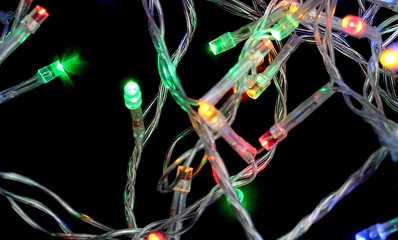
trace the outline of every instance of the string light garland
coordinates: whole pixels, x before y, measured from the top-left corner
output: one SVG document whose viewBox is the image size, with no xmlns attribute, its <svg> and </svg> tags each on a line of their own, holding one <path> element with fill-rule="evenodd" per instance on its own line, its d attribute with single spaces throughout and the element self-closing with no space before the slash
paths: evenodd
<svg viewBox="0 0 398 240">
<path fill-rule="evenodd" d="M 378 138 L 380 146 L 337 190 L 330 193 L 290 231 L 279 239 L 298 239 L 334 208 L 336 204 L 372 175 L 389 154 L 394 162 L 398 164 L 398 124 L 385 115 L 385 105 L 397 113 L 398 109 L 398 99 L 395 88 L 396 74 L 398 67 L 396 48 L 394 44 L 398 31 L 398 26 L 392 24 L 398 19 L 396 14 L 392 13 L 377 26 L 373 21 L 380 8 L 396 12 L 398 3 L 388 1 L 370 0 L 366 2 L 359 0 L 361 8 L 358 15 L 334 16 L 338 1 L 307 0 L 253 1 L 251 6 L 238 0 L 229 1 L 211 0 L 221 8 L 238 16 L 252 19 L 250 23 L 223 34 L 208 43 L 215 56 L 234 48 L 242 47 L 238 60 L 234 66 L 226 71 L 225 75 L 198 99 L 188 96 L 184 89 L 184 79 L 180 79 L 177 69 L 178 64 L 188 50 L 196 29 L 197 19 L 193 0 L 182 1 L 187 30 L 176 51 L 171 55 L 164 40 L 166 27 L 160 0 L 142 0 L 143 9 L 148 19 L 148 31 L 157 54 L 157 62 L 161 81 L 158 93 L 152 102 L 144 106 L 140 87 L 137 81 L 128 81 L 123 88 L 124 103 L 131 116 L 133 138 L 135 146 L 128 163 L 127 178 L 124 194 L 125 215 L 127 227 L 123 229 L 114 229 L 75 210 L 54 192 L 33 180 L 15 173 L 0 172 L 0 179 L 18 182 L 40 190 L 47 194 L 71 215 L 103 231 L 103 234 L 76 233 L 52 210 L 40 201 L 13 193 L 0 187 L 0 194 L 5 197 L 15 212 L 32 227 L 55 237 L 71 239 L 118 239 L 122 238 L 156 240 L 179 240 L 194 226 L 205 210 L 224 195 L 242 229 L 247 239 L 263 239 L 243 202 L 246 198 L 238 188 L 252 183 L 277 154 L 277 147 L 282 140 L 289 141 L 288 133 L 309 117 L 329 99 L 338 95 L 342 96 L 348 108 L 371 126 Z M 134 212 L 135 199 L 137 194 L 135 186 L 139 164 L 144 155 L 148 141 L 157 127 L 168 93 L 182 110 L 186 112 L 192 125 L 173 141 L 165 159 L 157 190 L 173 195 L 169 217 L 139 227 Z M 288 79 L 286 73 L 290 58 L 301 46 L 308 44 L 317 49 L 326 69 L 329 78 L 321 80 L 324 85 L 291 111 L 287 109 L 287 87 Z M 272 84 L 278 89 L 273 126 L 262 126 L 268 130 L 266 134 L 254 129 L 259 142 L 251 143 L 236 132 L 233 127 L 244 93 L 254 100 L 260 99 Z M 0 49 L 0 64 L 20 46 L 30 34 L 34 33 L 49 15 L 45 8 L 37 6 L 27 13 L 32 1 L 21 0 L 10 28 L 10 13 L 0 12 L 4 27 Z M 65 74 L 71 69 L 71 62 L 57 61 L 40 69 L 34 77 L 20 84 L 0 92 L 0 104 Z M 336 50 L 363 68 L 363 93 L 357 93 L 345 81 L 337 65 Z M 204 197 L 188 202 L 188 193 L 196 190 L 190 185 L 200 173 L 205 163 L 211 166 L 216 184 Z M 373 225 L 355 235 L 356 240 L 369 239 L 384 239 L 391 233 L 397 230 L 397 218 L 385 223 Z M 216 140 L 221 137 L 244 161 L 245 167 L 233 176 L 228 170 L 228 165 L 233 163 L 224 160 L 217 148 Z M 21 208 L 21 204 L 36 208 L 49 216 L 59 226 L 59 232 L 51 231 L 39 224 Z M 172 156 L 177 143 L 193 132 L 197 135 L 197 142 L 174 160 Z M 348 43 L 352 38 L 369 42 L 370 58 L 366 59 Z M 258 65 L 268 58 L 270 63 L 265 69 L 259 70 Z M 150 122 L 147 117 L 153 108 L 156 112 Z M 195 168 L 198 154 L 201 160 L 199 167 Z M 177 172 L 170 183 L 170 174 Z M 232 88 L 234 93 L 226 95 Z"/>
</svg>

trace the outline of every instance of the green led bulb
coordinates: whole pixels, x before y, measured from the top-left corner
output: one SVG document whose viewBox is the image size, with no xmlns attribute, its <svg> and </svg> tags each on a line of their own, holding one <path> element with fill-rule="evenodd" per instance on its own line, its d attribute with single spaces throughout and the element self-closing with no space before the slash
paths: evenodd
<svg viewBox="0 0 398 240">
<path fill-rule="evenodd" d="M 43 83 L 47 83 L 64 73 L 65 73 L 64 69 L 62 65 L 59 61 L 57 61 L 53 63 L 38 70 L 38 74 L 40 78 Z"/>
<path fill-rule="evenodd" d="M 138 84 L 133 81 L 130 81 L 125 85 L 124 90 L 124 96 L 125 104 L 127 108 L 133 110 L 138 109 L 141 105 L 142 103 L 141 92 Z"/>
<path fill-rule="evenodd" d="M 282 19 L 271 29 L 271 33 L 274 38 L 279 41 L 280 41 L 289 35 L 299 26 L 300 22 L 300 20 L 296 19 L 290 15 L 288 14 Z"/>
<path fill-rule="evenodd" d="M 212 51 L 214 55 L 224 52 L 236 46 L 236 42 L 234 37 L 233 36 L 230 32 L 227 32 L 216 39 L 210 42 L 209 43 L 210 48 Z"/>
<path fill-rule="evenodd" d="M 258 186 L 254 185 L 246 185 L 235 189 L 238 195 L 239 201 L 242 205 L 250 214 L 254 216 L 257 214 L 256 209 L 258 206 L 258 201 L 259 197 L 258 193 L 259 189 Z M 229 221 L 236 221 L 236 217 L 234 212 L 232 209 L 230 201 L 226 196 L 223 196 L 217 204 L 218 205 L 218 209 L 223 217 L 224 217 Z"/>
</svg>

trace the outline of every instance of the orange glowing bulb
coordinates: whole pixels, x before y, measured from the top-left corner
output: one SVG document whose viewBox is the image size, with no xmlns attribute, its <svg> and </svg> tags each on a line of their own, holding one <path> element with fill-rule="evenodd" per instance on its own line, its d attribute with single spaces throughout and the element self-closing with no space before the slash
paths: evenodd
<svg viewBox="0 0 398 240">
<path fill-rule="evenodd" d="M 356 36 L 362 36 L 365 32 L 366 28 L 366 24 L 360 17 L 352 15 L 348 15 L 344 17 L 341 22 L 341 25 L 344 31 L 351 35 Z"/>
<path fill-rule="evenodd" d="M 200 104 L 199 110 L 198 108 L 199 113 L 203 114 L 203 115 L 208 117 L 214 114 L 214 112 L 210 106 L 210 105 L 206 103 L 201 103 L 203 104 Z"/>
<path fill-rule="evenodd" d="M 216 116 L 212 118 L 211 119 L 210 121 L 213 123 L 216 123 L 218 119 Z"/>
<path fill-rule="evenodd" d="M 251 89 L 251 90 L 247 92 L 247 95 L 252 98 L 256 95 L 256 91 L 253 89 Z"/>
<path fill-rule="evenodd" d="M 289 12 L 292 13 L 296 12 L 298 9 L 298 7 L 295 2 L 294 4 L 292 3 L 289 8 Z"/>
<path fill-rule="evenodd" d="M 380 63 L 385 67 L 391 67 L 397 64 L 397 57 L 395 53 L 389 51 L 384 53 L 383 53 L 380 58 Z"/>
</svg>

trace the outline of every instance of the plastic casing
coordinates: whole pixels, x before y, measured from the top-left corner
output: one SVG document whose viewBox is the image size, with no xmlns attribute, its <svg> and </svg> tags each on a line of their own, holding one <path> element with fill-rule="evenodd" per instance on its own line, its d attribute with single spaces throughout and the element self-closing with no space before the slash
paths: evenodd
<svg viewBox="0 0 398 240">
<path fill-rule="evenodd" d="M 270 84 L 275 75 L 279 70 L 282 65 L 287 61 L 290 56 L 304 40 L 296 35 L 292 35 L 272 63 L 267 67 L 265 71 L 257 76 L 256 80 L 251 84 L 249 80 L 249 86 L 246 91 L 247 95 L 253 99 L 257 99 L 262 93 Z"/>
<path fill-rule="evenodd" d="M 309 10 L 311 10 L 318 6 L 322 1 L 323 0 L 307 0 L 294 12 L 290 14 L 288 14 L 282 19 L 271 29 L 271 33 L 274 38 L 280 41 L 292 33 L 299 25 L 302 19 L 303 20 L 311 11 Z"/>
<path fill-rule="evenodd" d="M 213 105 L 206 103 L 201 103 L 198 112 L 201 117 L 205 122 L 208 127 L 214 131 L 219 133 L 224 140 L 248 163 L 250 163 L 249 159 L 254 159 L 258 151 L 248 143 L 233 130 L 226 122 L 225 116 L 217 109 Z"/>
<path fill-rule="evenodd" d="M 142 100 L 140 88 L 138 84 L 132 81 L 131 81 L 127 83 L 124 88 L 124 95 L 125 105 L 128 109 L 133 110 L 135 110 L 141 107 L 142 103 Z"/>
<path fill-rule="evenodd" d="M 361 38 L 365 37 L 371 40 L 377 41 L 381 41 L 381 36 L 379 32 L 374 28 L 366 24 L 360 17 L 352 15 L 346 15 L 341 21 L 341 29 L 336 26 L 335 29 L 340 30 L 341 30 L 352 36 L 360 39 Z"/>
<path fill-rule="evenodd" d="M 381 224 L 379 223 L 375 224 L 364 230 L 356 234 L 355 237 L 356 240 L 385 240 L 391 234 L 397 231 L 398 229 L 398 217 L 391 220 Z"/>
<path fill-rule="evenodd" d="M 235 31 L 225 33 L 216 39 L 212 40 L 209 45 L 214 55 L 217 55 L 221 53 L 229 50 L 235 47 L 239 43 L 249 38 L 251 34 L 253 34 L 256 26 L 259 22 L 259 20 L 256 20 L 242 27 Z M 266 20 L 266 26 L 264 26 L 260 29 L 265 29 L 271 27 L 267 25 L 272 25 L 276 22 L 283 18 L 291 5 L 297 2 L 290 0 L 284 0 L 279 3 L 277 8 L 272 12 L 269 15 Z"/>
<path fill-rule="evenodd" d="M 29 14 L 24 17 L 20 24 L 11 35 L 6 38 L 4 42 L 0 46 L 0 64 L 10 55 L 17 49 L 19 45 L 23 43 L 29 35 L 35 33 L 36 31 L 47 17 L 49 16 L 47 11 L 43 8 L 37 5 Z M 42 14 L 38 13 L 42 10 Z"/>
<path fill-rule="evenodd" d="M 209 45 L 214 55 L 218 55 L 218 54 L 226 51 L 236 46 L 236 42 L 235 39 L 230 32 L 227 32 L 222 35 L 209 43 Z"/>
<path fill-rule="evenodd" d="M 279 41 L 283 39 L 295 30 L 299 25 L 300 21 L 296 19 L 295 19 L 291 16 L 293 15 L 287 14 L 284 18 L 277 23 L 271 30 L 271 33 L 274 38 Z"/>
<path fill-rule="evenodd" d="M 270 79 L 263 74 L 262 73 L 258 73 L 260 74 L 257 74 L 256 79 L 253 79 L 253 76 L 250 76 L 248 80 L 249 86 L 246 90 L 246 94 L 251 98 L 253 99 L 257 99 L 265 89 L 269 88 L 268 87 L 271 83 L 271 79 Z"/>
<path fill-rule="evenodd" d="M 232 67 L 224 77 L 212 88 L 201 98 L 201 102 L 205 102 L 211 104 L 215 104 L 234 86 L 237 81 L 242 79 L 248 72 L 252 67 L 260 63 L 264 57 L 273 47 L 272 42 L 268 39 L 262 38 L 257 41 L 254 45 L 247 50 L 240 61 Z"/>
<path fill-rule="evenodd" d="M 38 74 L 42 82 L 43 83 L 47 83 L 54 79 L 65 72 L 63 68 L 61 63 L 58 61 L 55 62 L 38 70 Z"/>
<path fill-rule="evenodd" d="M 334 94 L 332 87 L 328 84 L 325 85 L 315 93 L 301 104 L 294 110 L 290 113 L 280 122 L 273 125 L 268 132 L 267 132 L 259 138 L 260 144 L 267 150 L 269 150 L 275 145 L 286 137 L 288 132 L 293 128 L 300 123 L 305 119 L 313 112 L 323 103 Z"/>
<path fill-rule="evenodd" d="M 35 88 L 52 80 L 64 72 L 60 68 L 62 67 L 61 62 L 57 61 L 53 63 L 38 70 L 37 74 L 31 78 L 15 86 L 9 88 L 1 92 L 0 93 L 0 103 L 2 103 L 12 99 L 24 93 L 32 90 Z"/>
<path fill-rule="evenodd" d="M 28 14 L 27 14 L 21 22 L 21 24 L 27 28 L 30 33 L 34 33 L 39 27 L 46 19 L 49 15 L 47 11 L 43 8 L 38 5 Z"/>
</svg>

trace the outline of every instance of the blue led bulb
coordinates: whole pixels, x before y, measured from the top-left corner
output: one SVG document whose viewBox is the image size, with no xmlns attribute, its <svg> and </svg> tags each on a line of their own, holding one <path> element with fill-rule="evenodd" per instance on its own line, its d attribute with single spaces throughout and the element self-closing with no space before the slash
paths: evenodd
<svg viewBox="0 0 398 240">
<path fill-rule="evenodd" d="M 363 230 L 355 235 L 355 239 L 358 240 L 385 240 L 391 234 L 397 231 L 398 229 L 398 217 L 391 220 L 381 224 L 379 223 L 373 225 L 368 228 Z"/>
</svg>

